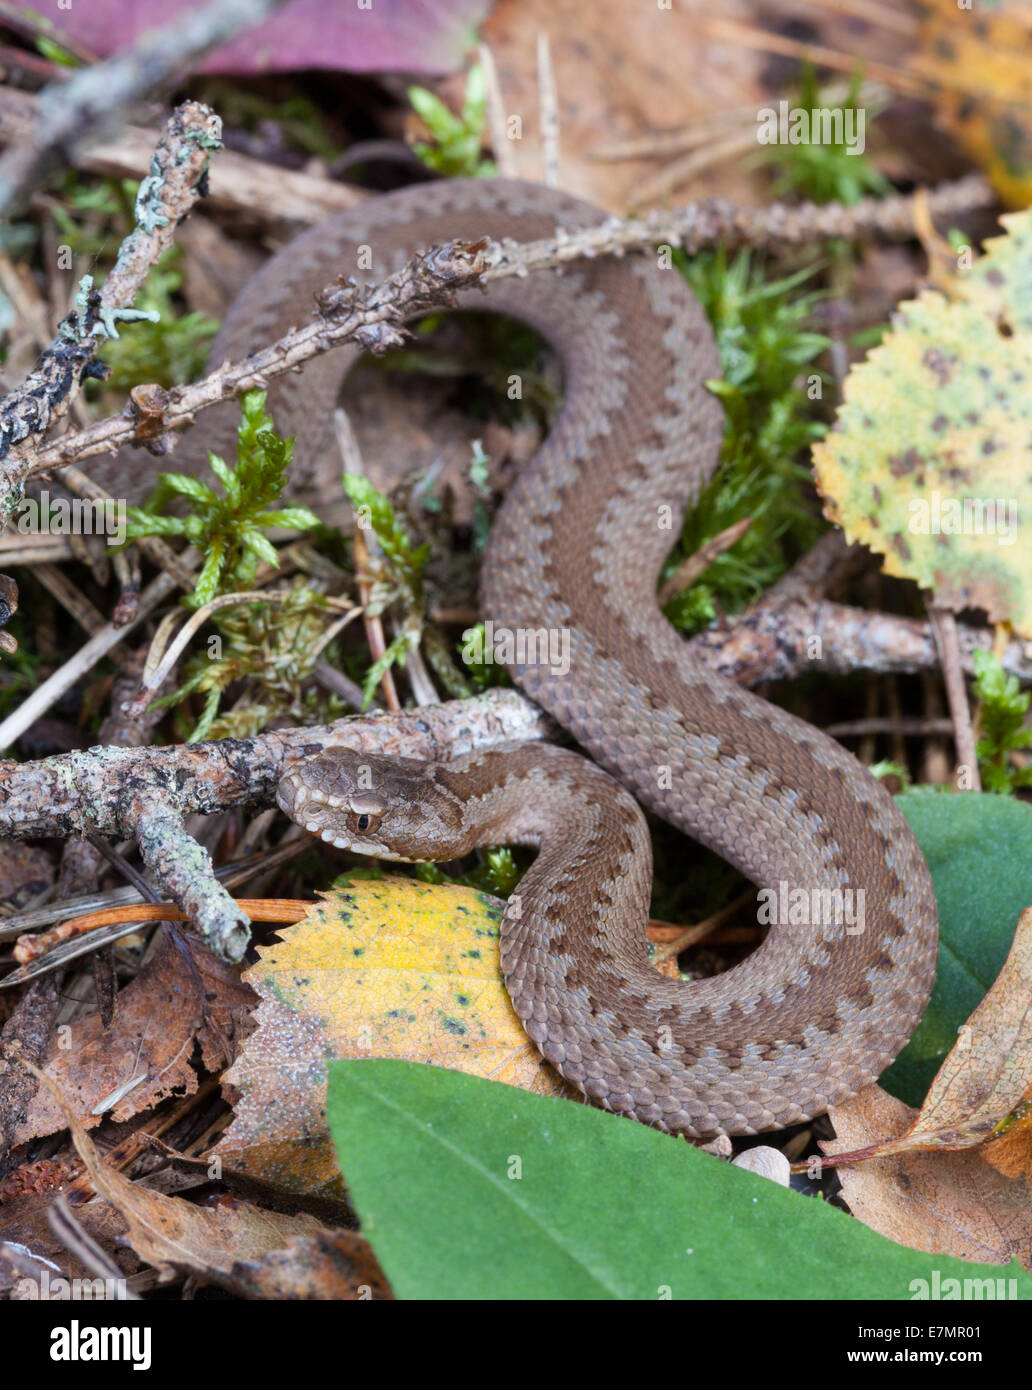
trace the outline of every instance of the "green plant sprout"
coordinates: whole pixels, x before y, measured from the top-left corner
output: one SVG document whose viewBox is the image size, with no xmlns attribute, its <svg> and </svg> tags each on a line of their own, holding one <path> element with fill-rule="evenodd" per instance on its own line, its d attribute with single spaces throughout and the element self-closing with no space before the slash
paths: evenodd
<svg viewBox="0 0 1032 1390">
<path fill-rule="evenodd" d="M 865 153 L 859 153 L 842 141 L 773 145 L 762 150 L 759 157 L 764 161 L 773 163 L 781 170 L 774 183 L 774 190 L 780 196 L 790 192 L 817 203 L 840 202 L 851 206 L 867 195 L 882 196 L 891 191 L 891 185 Z M 834 111 L 856 110 L 863 113 L 865 129 L 869 131 L 875 113 L 858 101 L 863 76 L 858 72 L 854 77 L 844 101 L 831 103 L 822 97 L 813 67 L 807 62 L 803 67 L 797 106 L 807 112 L 822 108 Z"/>
<path fill-rule="evenodd" d="M 719 609 L 733 612 L 753 601 L 785 572 L 795 555 L 810 547 L 824 528 L 812 502 L 812 481 L 808 465 L 801 462 L 812 442 L 824 434 L 826 425 L 814 417 L 815 403 L 823 394 L 824 375 L 812 365 L 830 341 L 807 327 L 820 292 L 794 293 L 818 268 L 810 267 L 771 281 L 746 250 L 729 261 L 721 248 L 689 259 L 677 254 L 678 263 L 713 324 L 724 376 L 707 384 L 724 405 L 728 422 L 719 467 L 685 520 L 679 542 L 664 569 L 664 579 L 710 539 L 746 515 L 753 523 L 739 542 L 713 562 L 702 581 L 672 598 L 664 610 L 678 629 L 690 634 L 707 626 Z"/>
<path fill-rule="evenodd" d="M 213 453 L 209 453 L 209 467 L 224 489 L 223 496 L 201 479 L 177 473 L 163 473 L 145 508 L 128 508 L 127 539 L 151 535 L 184 537 L 205 556 L 193 593 L 183 601 L 195 609 L 221 595 L 249 587 L 261 560 L 278 567 L 277 552 L 263 531 L 278 527 L 301 531 L 317 528 L 321 522 L 308 508 L 299 505 L 273 510 L 282 493 L 293 449 L 293 439 L 281 439 L 275 433 L 272 419 L 265 412 L 266 392 L 254 390 L 242 397 L 242 416 L 237 438 L 237 461 L 233 468 Z M 194 505 L 186 516 L 161 514 L 170 501 L 182 498 Z"/>
<path fill-rule="evenodd" d="M 454 115 L 437 96 L 423 87 L 413 86 L 408 89 L 409 100 L 431 135 L 433 143 L 418 141 L 413 146 L 414 153 L 430 169 L 447 177 L 493 177 L 497 172 L 494 163 L 481 157 L 481 147 L 486 114 L 486 87 L 482 66 L 474 65 L 468 73 L 461 116 Z"/>
<path fill-rule="evenodd" d="M 1030 693 L 1020 691 L 1018 679 L 1006 673 L 998 657 L 982 648 L 973 651 L 974 691 L 981 704 L 981 733 L 976 748 L 982 784 L 986 790 L 1000 794 L 1010 794 L 1020 788 L 1032 786 L 1032 767 L 1015 768 L 1012 764 L 1009 755 L 1032 744 L 1032 728 L 1023 726 L 1030 702 Z"/>
</svg>

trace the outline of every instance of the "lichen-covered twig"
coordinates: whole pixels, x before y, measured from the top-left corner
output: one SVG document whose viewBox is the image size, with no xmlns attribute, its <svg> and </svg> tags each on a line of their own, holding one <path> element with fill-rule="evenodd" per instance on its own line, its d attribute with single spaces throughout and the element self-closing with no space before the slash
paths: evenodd
<svg viewBox="0 0 1032 1390">
<path fill-rule="evenodd" d="M 97 748 L 26 764 L 0 763 L 0 836 L 81 835 L 93 832 L 138 841 L 141 856 L 156 889 L 182 907 L 211 948 L 226 959 L 239 960 L 248 942 L 247 922 L 237 905 L 215 877 L 208 854 L 186 831 L 184 820 L 191 813 L 208 814 L 237 805 L 270 804 L 280 777 L 294 761 L 335 745 L 429 760 L 454 758 L 473 748 L 546 736 L 554 731 L 546 716 L 515 692 L 505 691 L 434 707 L 344 720 L 325 727 L 277 731 L 250 739 L 162 748 Z"/>
<path fill-rule="evenodd" d="M 640 220 L 613 219 L 591 228 L 530 243 L 455 240 L 415 256 L 400 270 L 382 283 L 360 286 L 350 282 L 329 286 L 319 295 L 316 321 L 256 350 L 246 360 L 223 367 L 196 383 L 171 389 L 163 396 L 161 425 L 167 432 L 192 422 L 197 412 L 298 368 L 309 359 L 347 341 L 376 354 L 400 345 L 405 339 L 404 321 L 433 307 L 447 306 L 458 292 L 501 278 L 602 255 L 646 251 L 658 244 L 682 245 L 691 252 L 710 244 L 802 245 L 826 237 L 906 237 L 912 235 L 914 198 L 902 196 L 863 200 L 854 206 L 778 205 L 756 210 L 741 209 L 717 199 L 672 212 L 658 211 Z M 136 418 L 122 413 L 39 449 L 28 472 L 36 473 L 136 442 Z M 951 218 L 993 202 L 993 193 L 977 175 L 935 189 L 927 200 L 934 215 Z"/>
<path fill-rule="evenodd" d="M 884 198 L 866 198 L 849 207 L 843 204 L 774 204 L 757 208 L 741 208 L 722 199 L 708 199 L 673 210 L 657 209 L 636 220 L 611 219 L 590 228 L 530 243 L 506 244 L 500 258 L 493 259 L 484 280 L 565 264 L 578 259 L 647 251 L 658 245 L 681 247 L 690 254 L 717 243 L 730 250 L 743 245 L 775 248 L 806 245 L 830 238 L 908 239 L 914 235 L 915 195 L 897 195 Z M 981 175 L 970 175 L 951 183 L 944 183 L 927 194 L 927 204 L 933 217 L 947 220 L 993 204 L 996 196 Z"/>
<path fill-rule="evenodd" d="M 152 267 L 173 240 L 176 223 L 193 208 L 213 148 L 219 144 L 221 124 L 209 107 L 189 101 L 175 111 L 151 163 L 150 175 L 140 186 L 136 205 L 137 225 L 121 246 L 116 263 L 99 293 L 88 276 L 83 279 L 75 310 L 62 321 L 58 334 L 23 385 L 0 402 L 0 528 L 22 496 L 26 477 L 37 470 L 34 442 L 66 413 L 86 377 L 94 368 L 96 350 L 103 337 L 117 337 L 117 321 L 142 316 L 129 307 Z"/>
<path fill-rule="evenodd" d="M 456 240 L 413 257 L 402 269 L 382 283 L 362 286 L 350 282 L 328 286 L 317 299 L 320 311 L 317 320 L 250 354 L 245 360 L 222 368 L 196 383 L 163 393 L 163 427 L 168 430 L 191 422 L 196 413 L 220 401 L 266 385 L 271 378 L 297 369 L 307 360 L 349 340 L 376 355 L 405 342 L 404 321 L 431 308 L 449 304 L 458 291 L 478 285 L 487 267 L 488 240 L 473 243 Z M 83 431 L 68 435 L 37 451 L 27 473 L 33 474 L 136 442 L 137 416 L 121 413 Z"/>
</svg>

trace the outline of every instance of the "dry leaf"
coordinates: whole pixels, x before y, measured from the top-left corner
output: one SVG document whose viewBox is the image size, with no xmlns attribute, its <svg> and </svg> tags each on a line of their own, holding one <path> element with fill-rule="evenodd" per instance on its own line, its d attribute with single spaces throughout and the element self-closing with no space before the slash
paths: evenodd
<svg viewBox="0 0 1032 1390">
<path fill-rule="evenodd" d="M 848 376 L 834 429 L 813 448 L 815 471 L 828 518 L 840 524 L 850 540 L 859 540 L 884 556 L 887 573 L 912 579 L 951 608 L 981 607 L 993 621 L 1010 621 L 1021 634 L 1032 638 L 1032 559 L 1017 539 L 1020 520 L 1032 512 L 1032 478 L 1028 466 L 1032 376 L 1032 214 L 1024 212 L 1002 218 L 1008 234 L 986 242 L 985 254 L 957 280 L 957 302 L 931 291 L 899 307 L 890 333 Z"/>
<path fill-rule="evenodd" d="M 651 132 L 670 132 L 712 121 L 715 115 L 730 108 L 749 107 L 740 125 L 746 153 L 755 152 L 755 108 L 764 98 L 756 76 L 764 62 L 762 56 L 726 45 L 708 44 L 700 39 L 697 16 L 681 3 L 665 8 L 654 3 L 628 4 L 626 0 L 498 0 L 481 31 L 496 61 L 507 118 L 519 117 L 520 137 L 508 141 L 518 177 L 540 181 L 542 172 L 537 51 L 539 33 L 549 35 L 557 95 L 561 188 L 613 212 L 623 213 L 635 189 L 665 166 L 667 159 L 604 163 L 591 158 L 598 146 Z M 707 195 L 721 195 L 738 202 L 757 203 L 761 177 L 745 168 L 743 158 L 724 158 L 709 163 L 698 184 Z M 449 97 L 454 109 L 461 103 L 461 82 L 449 83 Z M 677 201 L 685 201 L 694 194 L 691 185 L 678 190 Z"/>
<path fill-rule="evenodd" d="M 854 1215 L 874 1230 L 910 1248 L 986 1263 L 1006 1263 L 1014 1257 L 1027 1269 L 1032 1269 L 1032 1205 L 1024 1183 L 1008 1181 L 987 1163 L 984 1149 L 959 1152 L 897 1154 L 838 1169 L 844 1196 Z M 837 1153 L 864 1149 L 876 1140 L 904 1135 L 917 1113 L 876 1086 L 868 1087 L 848 1102 L 829 1111 L 838 1139 L 821 1145 L 830 1158 Z"/>
<path fill-rule="evenodd" d="M 910 59 L 911 70 L 931 84 L 938 116 L 968 154 L 985 169 L 1000 194 L 1012 207 L 1025 207 L 1032 199 L 1032 106 L 1028 78 L 1027 55 L 1032 35 L 1032 18 L 1027 5 L 1016 0 L 979 6 L 977 23 L 958 22 L 958 0 L 926 0 L 921 9 L 920 49 Z"/>
<path fill-rule="evenodd" d="M 235 1170 L 292 1191 L 342 1196 L 343 1187 L 325 1119 L 326 1061 L 331 1058 L 388 1057 L 427 1062 L 524 1087 L 541 1094 L 574 1096 L 529 1042 L 512 1009 L 499 970 L 497 940 L 502 903 L 471 889 L 392 879 L 356 882 L 332 895 L 304 921 L 281 931 L 281 940 L 260 950 L 260 962 L 245 975 L 260 997 L 257 1026 L 225 1080 L 239 1091 L 234 1121 L 213 1151 Z"/>
<path fill-rule="evenodd" d="M 1013 1154 L 1015 1143 L 1029 1137 L 1027 1094 L 1032 1086 L 1032 908 L 1024 910 L 1010 951 L 998 978 L 959 1032 L 958 1040 L 938 1071 L 915 1123 L 901 1137 L 878 1142 L 853 1153 L 837 1153 L 838 1162 L 857 1162 L 892 1154 L 934 1149 L 956 1150 L 981 1146 L 1005 1126 L 1011 1137 L 1008 1154 Z"/>
<path fill-rule="evenodd" d="M 211 1027 L 201 1024 L 202 1003 L 194 979 L 182 957 L 167 937 L 137 977 L 117 995 L 113 1024 L 107 1029 L 96 1012 L 57 1030 L 44 1059 L 43 1070 L 54 1081 L 87 1127 L 92 1127 L 108 1116 L 121 1123 L 173 1093 L 187 1096 L 197 1090 L 198 1076 L 190 1061 L 196 1040 L 200 1042 L 204 1066 L 216 1071 L 225 1061 L 223 1040 L 232 1040 L 248 1016 L 256 997 L 240 978 L 239 969 L 221 962 L 195 938 L 185 936 L 201 977 Z M 65 1128 L 62 1109 L 47 1088 L 40 1088 L 15 1136 L 16 1144 Z M 94 1107 L 138 1077 L 144 1078 L 102 1115 L 92 1115 Z"/>
<path fill-rule="evenodd" d="M 60 1107 L 96 1192 L 121 1214 L 127 1224 L 127 1238 L 139 1257 L 170 1276 L 175 1269 L 247 1297 L 360 1298 L 385 1295 L 388 1286 L 366 1242 L 354 1232 L 329 1230 L 308 1214 L 285 1215 L 228 1197 L 213 1206 L 199 1207 L 181 1198 L 170 1197 L 134 1183 L 103 1161 L 87 1132 L 52 1081 L 30 1065 Z"/>
</svg>

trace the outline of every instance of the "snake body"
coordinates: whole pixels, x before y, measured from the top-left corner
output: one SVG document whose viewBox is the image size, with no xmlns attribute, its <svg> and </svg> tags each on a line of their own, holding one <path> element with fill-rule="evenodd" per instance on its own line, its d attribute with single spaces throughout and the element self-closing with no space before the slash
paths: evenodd
<svg viewBox="0 0 1032 1390">
<path fill-rule="evenodd" d="M 482 575 L 483 610 L 498 632 L 557 634 L 568 643 L 569 667 L 537 652 L 509 667 L 517 684 L 566 728 L 599 765 L 560 748 L 533 746 L 478 754 L 438 767 L 330 752 L 301 764 L 282 780 L 278 802 L 298 822 L 335 843 L 396 858 L 454 858 L 480 842 L 530 843 L 540 852 L 502 918 L 502 970 L 515 1010 L 544 1056 L 592 1101 L 674 1133 L 696 1137 L 755 1132 L 809 1118 L 868 1084 L 897 1055 L 921 1017 L 934 977 L 938 928 L 932 885 L 918 846 L 890 795 L 842 748 L 814 728 L 713 673 L 692 656 L 657 608 L 655 582 L 684 514 L 718 460 L 723 413 L 704 383 L 720 371 L 709 324 L 679 273 L 646 259 L 605 259 L 493 284 L 488 296 L 464 294 L 458 306 L 505 312 L 530 324 L 559 353 L 564 377 L 563 408 L 545 443 L 505 498 L 491 530 Z M 271 259 L 234 306 L 213 349 L 213 362 L 242 356 L 303 319 L 317 290 L 341 272 L 371 279 L 380 279 L 418 250 L 455 236 L 533 239 L 600 220 L 599 210 L 553 191 L 509 181 L 448 181 L 391 193 L 312 229 Z M 779 896 L 851 890 L 862 904 L 862 929 L 839 921 L 776 921 L 758 950 L 725 974 L 683 985 L 649 967 L 645 938 L 651 870 L 648 833 L 636 798 Z M 347 348 L 317 359 L 269 393 L 279 432 L 294 434 L 301 490 L 324 496 L 340 477 L 331 418 L 341 382 L 359 354 Z M 230 449 L 237 413 L 231 405 L 202 427 L 206 447 Z"/>
</svg>

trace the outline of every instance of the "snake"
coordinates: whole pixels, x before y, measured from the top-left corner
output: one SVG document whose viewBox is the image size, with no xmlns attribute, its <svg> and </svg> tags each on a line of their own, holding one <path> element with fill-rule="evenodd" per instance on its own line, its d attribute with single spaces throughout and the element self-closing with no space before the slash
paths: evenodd
<svg viewBox="0 0 1032 1390">
<path fill-rule="evenodd" d="M 454 860 L 485 844 L 527 845 L 538 852 L 504 909 L 500 927 L 501 968 L 508 994 L 528 1037 L 570 1085 L 598 1106 L 692 1140 L 757 1133 L 812 1119 L 875 1080 L 909 1040 L 928 1002 L 935 974 L 938 932 L 933 884 L 918 844 L 890 793 L 846 749 L 811 725 L 712 671 L 666 620 L 657 602 L 657 581 L 686 513 L 719 463 L 725 417 L 707 382 L 721 374 L 713 333 L 699 303 L 669 256 L 587 259 L 460 293 L 454 308 L 506 314 L 530 326 L 556 352 L 563 378 L 562 406 L 536 454 L 507 491 L 491 525 L 481 571 L 481 608 L 492 624 L 493 648 L 523 693 L 554 717 L 581 751 L 546 743 L 483 749 L 444 763 L 423 763 L 334 748 L 294 764 L 279 783 L 277 803 L 294 821 L 333 846 L 396 860 Z M 396 271 L 412 254 L 455 237 L 527 242 L 598 224 L 607 214 L 570 195 L 519 180 L 439 180 L 384 194 L 310 228 L 271 257 L 234 303 L 211 350 L 211 364 L 244 357 L 304 320 L 318 291 L 340 274 L 371 282 Z M 689 982 L 667 977 L 651 965 L 646 941 L 653 864 L 644 807 L 715 852 L 757 886 L 769 929 L 753 953 L 724 972 Z M 279 432 L 295 436 L 294 487 L 316 498 L 341 487 L 333 414 L 344 379 L 362 353 L 349 344 L 270 384 L 269 407 Z M 204 445 L 230 451 L 239 415 L 230 403 L 205 415 Z"/>
</svg>

